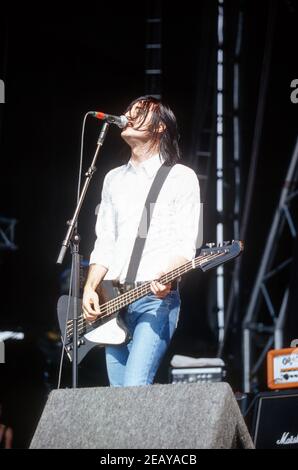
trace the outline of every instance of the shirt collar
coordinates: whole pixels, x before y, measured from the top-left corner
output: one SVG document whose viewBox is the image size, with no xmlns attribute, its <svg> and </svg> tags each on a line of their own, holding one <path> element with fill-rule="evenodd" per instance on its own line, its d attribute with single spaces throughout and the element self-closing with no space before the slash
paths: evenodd
<svg viewBox="0 0 298 470">
<path fill-rule="evenodd" d="M 146 160 L 142 162 L 137 166 L 133 163 L 131 159 L 128 161 L 127 165 L 127 169 L 132 169 L 137 172 L 140 171 L 144 171 L 148 175 L 147 176 L 152 178 L 157 172 L 160 167 L 164 161 L 164 160 L 160 154 L 154 154 L 153 156 Z"/>
</svg>

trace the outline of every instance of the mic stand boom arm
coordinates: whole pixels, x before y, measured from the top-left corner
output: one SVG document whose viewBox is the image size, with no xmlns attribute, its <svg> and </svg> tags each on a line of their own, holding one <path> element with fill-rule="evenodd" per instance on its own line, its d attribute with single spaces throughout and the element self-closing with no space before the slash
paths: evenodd
<svg viewBox="0 0 298 470">
<path fill-rule="evenodd" d="M 72 219 L 67 222 L 68 228 L 65 238 L 62 242 L 62 244 L 56 264 L 62 264 L 64 258 L 68 247 L 72 244 L 71 252 L 72 254 L 73 284 L 73 295 L 74 299 L 73 316 L 73 349 L 72 372 L 72 384 L 73 388 L 76 388 L 78 384 L 78 365 L 77 358 L 78 336 L 78 321 L 79 313 L 78 311 L 79 305 L 78 301 L 80 292 L 80 262 L 79 247 L 80 237 L 77 231 L 77 222 L 80 211 L 92 177 L 96 169 L 95 165 L 99 151 L 103 144 L 110 124 L 106 122 L 103 125 L 98 139 L 96 151 L 90 167 L 85 174 L 86 178 Z"/>
</svg>

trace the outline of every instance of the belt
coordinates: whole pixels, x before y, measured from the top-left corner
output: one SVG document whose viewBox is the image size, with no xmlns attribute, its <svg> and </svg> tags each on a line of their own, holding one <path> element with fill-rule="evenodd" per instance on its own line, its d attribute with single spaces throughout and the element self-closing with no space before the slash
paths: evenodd
<svg viewBox="0 0 298 470">
<path fill-rule="evenodd" d="M 138 282 L 126 283 L 127 282 L 120 284 L 122 283 L 117 283 L 115 284 L 116 286 L 120 291 L 122 293 L 126 292 L 134 288 L 135 288 L 152 281 L 136 281 Z M 175 280 L 171 282 L 171 291 L 173 290 L 177 290 L 179 285 L 179 281 Z"/>
</svg>

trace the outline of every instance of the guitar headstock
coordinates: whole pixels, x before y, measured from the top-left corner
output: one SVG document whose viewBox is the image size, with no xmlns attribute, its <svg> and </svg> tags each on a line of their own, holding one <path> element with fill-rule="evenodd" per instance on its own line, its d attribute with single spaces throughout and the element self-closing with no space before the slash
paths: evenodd
<svg viewBox="0 0 298 470">
<path fill-rule="evenodd" d="M 200 257 L 199 267 L 204 271 L 215 267 L 231 259 L 235 258 L 241 254 L 244 248 L 244 244 L 243 241 L 233 240 L 232 242 L 224 241 L 223 244 L 216 245 L 215 243 L 207 243 L 205 247 L 201 249 L 199 259 Z"/>
</svg>

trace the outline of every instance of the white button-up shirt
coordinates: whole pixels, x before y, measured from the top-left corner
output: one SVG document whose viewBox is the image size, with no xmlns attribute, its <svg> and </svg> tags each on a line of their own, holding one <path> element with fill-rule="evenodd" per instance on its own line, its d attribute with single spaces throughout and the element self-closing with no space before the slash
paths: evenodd
<svg viewBox="0 0 298 470">
<path fill-rule="evenodd" d="M 94 248 L 90 257 L 90 264 L 99 264 L 109 269 L 104 279 L 117 279 L 122 283 L 125 279 L 133 247 L 137 234 L 147 195 L 157 172 L 163 162 L 157 154 L 136 166 L 131 160 L 126 164 L 109 171 L 104 178 L 101 203 L 99 209 L 96 225 L 96 233 L 97 237 Z M 135 281 L 148 281 L 156 278 L 159 273 L 164 271 L 174 257 L 181 256 L 190 261 L 195 255 L 199 227 L 200 205 L 200 194 L 198 178 L 193 170 L 183 164 L 176 164 L 170 171 L 161 189 L 155 205 L 148 233 L 143 223 L 139 230 L 139 235 L 147 237 Z"/>
</svg>

